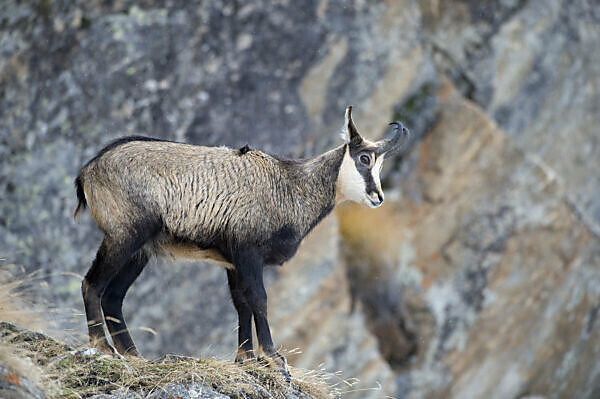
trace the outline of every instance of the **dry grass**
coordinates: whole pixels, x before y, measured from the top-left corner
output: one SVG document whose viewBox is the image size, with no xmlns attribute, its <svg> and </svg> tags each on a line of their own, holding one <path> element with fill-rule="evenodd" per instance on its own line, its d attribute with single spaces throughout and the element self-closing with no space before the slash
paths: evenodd
<svg viewBox="0 0 600 399">
<path fill-rule="evenodd" d="M 30 286 L 32 279 L 31 275 L 26 275 L 21 269 L 14 265 L 0 265 L 0 321 L 8 321 L 26 328 L 38 330 L 42 329 L 47 325 L 41 316 L 41 313 L 29 298 Z"/>
<path fill-rule="evenodd" d="M 0 323 L 0 340 L 11 347 L 13 353 L 20 357 L 29 359 L 41 369 L 40 384 L 50 398 L 80 398 L 118 390 L 148 394 L 169 383 L 197 383 L 205 385 L 233 398 L 262 398 L 266 389 L 274 398 L 285 398 L 287 392 L 304 393 L 315 399 L 333 398 L 337 396 L 321 379 L 322 376 L 309 376 L 297 369 L 292 370 L 293 379 L 291 384 L 286 382 L 281 374 L 257 363 L 251 363 L 241 366 L 229 362 L 212 359 L 194 359 L 182 357 L 170 357 L 152 361 L 131 357 L 123 358 L 91 352 L 83 348 L 77 349 L 58 342 L 42 334 L 20 329 L 8 323 Z"/>
<path fill-rule="evenodd" d="M 7 321 L 27 327 L 27 328 L 38 329 L 42 328 L 45 324 L 38 311 L 34 310 L 34 304 L 28 299 L 27 292 L 29 288 L 27 277 L 23 277 L 24 272 L 14 265 L 2 265 L 0 268 L 0 321 Z M 17 356 L 12 345 L 0 345 L 0 363 L 19 375 L 26 376 L 29 380 L 35 384 L 41 383 L 41 370 L 33 364 L 31 360 L 27 358 Z"/>
</svg>

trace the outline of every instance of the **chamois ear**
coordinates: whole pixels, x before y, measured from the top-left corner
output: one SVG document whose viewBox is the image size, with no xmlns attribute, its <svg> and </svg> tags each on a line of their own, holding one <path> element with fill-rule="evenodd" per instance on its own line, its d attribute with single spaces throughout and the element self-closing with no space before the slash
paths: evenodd
<svg viewBox="0 0 600 399">
<path fill-rule="evenodd" d="M 353 122 L 351 113 L 352 111 L 352 106 L 348 106 L 345 112 L 344 135 L 344 140 L 351 144 L 356 145 L 360 144 L 363 140 Z"/>
</svg>

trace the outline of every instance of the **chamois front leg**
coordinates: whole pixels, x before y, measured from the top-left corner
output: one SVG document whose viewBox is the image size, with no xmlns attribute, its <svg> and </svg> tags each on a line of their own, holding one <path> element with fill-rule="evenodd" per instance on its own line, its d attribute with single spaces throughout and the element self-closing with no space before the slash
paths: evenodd
<svg viewBox="0 0 600 399">
<path fill-rule="evenodd" d="M 247 360 L 255 358 L 252 339 L 252 311 L 239 284 L 239 279 L 236 271 L 228 269 L 227 274 L 228 282 L 233 303 L 238 314 L 238 348 L 235 360 L 236 362 L 241 363 Z"/>
<path fill-rule="evenodd" d="M 256 251 L 250 250 L 239 251 L 234 258 L 234 262 L 239 278 L 239 284 L 252 311 L 260 350 L 264 353 L 269 363 L 276 368 L 281 371 L 288 381 L 290 380 L 286 359 L 275 348 L 271 335 L 267 317 L 267 296 L 263 280 L 263 259 Z"/>
</svg>

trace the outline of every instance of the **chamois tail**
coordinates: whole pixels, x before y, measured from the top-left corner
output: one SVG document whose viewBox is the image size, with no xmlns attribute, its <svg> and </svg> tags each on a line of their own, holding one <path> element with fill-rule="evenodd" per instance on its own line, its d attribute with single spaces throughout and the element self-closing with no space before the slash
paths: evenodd
<svg viewBox="0 0 600 399">
<path fill-rule="evenodd" d="M 78 176 L 75 180 L 75 184 L 76 192 L 78 200 L 78 204 L 75 210 L 73 216 L 75 220 L 80 210 L 84 209 L 87 207 L 87 203 L 84 192 L 83 188 L 83 184 L 81 178 L 81 176 Z"/>
</svg>

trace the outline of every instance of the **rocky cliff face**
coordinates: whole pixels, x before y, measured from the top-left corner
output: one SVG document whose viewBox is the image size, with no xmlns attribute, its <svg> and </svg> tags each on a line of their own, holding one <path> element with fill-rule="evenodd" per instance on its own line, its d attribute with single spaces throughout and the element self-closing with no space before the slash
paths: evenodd
<svg viewBox="0 0 600 399">
<path fill-rule="evenodd" d="M 587 1 L 554 1 L 541 8 L 533 1 L 515 0 L 486 3 L 466 1 L 450 2 L 422 2 L 423 18 L 440 69 L 451 76 L 467 97 L 479 103 L 521 150 L 540 156 L 564 181 L 569 201 L 597 236 L 600 232 L 600 181 L 597 173 L 600 151 L 598 128 L 600 103 L 600 41 L 600 8 Z"/>
<path fill-rule="evenodd" d="M 449 86 L 442 90 L 441 119 L 422 144 L 413 176 L 422 191 L 423 199 L 397 201 L 371 213 L 357 207 L 347 207 L 341 210 L 342 232 L 348 244 L 346 255 L 360 287 L 358 297 L 367 303 L 373 331 L 397 365 L 399 387 L 410 397 L 458 397 L 512 398 L 534 394 L 546 397 L 594 397 L 598 395 L 600 340 L 599 329 L 595 327 L 600 295 L 600 242 L 580 220 L 570 205 L 564 184 L 556 174 L 541 161 L 520 151 L 479 108 L 461 98 Z M 379 226 L 375 234 L 366 236 L 353 228 L 368 220 Z M 377 307 L 372 302 L 377 295 L 389 300 L 380 300 Z M 405 359 L 393 358 L 404 352 Z"/>
<path fill-rule="evenodd" d="M 128 134 L 142 134 L 210 145 L 251 146 L 291 156 L 312 156 L 336 143 L 344 106 L 354 103 L 359 130 L 368 137 L 380 137 L 389 121 L 400 117 L 414 132 L 414 149 L 396 161 L 389 161 L 386 171 L 387 203 L 378 211 L 344 207 L 317 229 L 287 266 L 270 270 L 267 278 L 275 340 L 289 349 L 299 347 L 303 354 L 289 354 L 292 364 L 313 369 L 321 364 L 362 380 L 347 397 L 518 397 L 531 394 L 585 398 L 598 396 L 598 266 L 600 207 L 599 160 L 600 9 L 586 0 L 553 0 L 541 5 L 526 0 L 468 1 L 366 1 L 326 0 L 299 2 L 169 1 L 54 1 L 22 2 L 9 0 L 3 5 L 0 26 L 0 256 L 42 273 L 47 283 L 38 294 L 62 309 L 75 309 L 60 320 L 60 327 L 84 331 L 78 276 L 86 272 L 102 237 L 86 215 L 76 224 L 70 219 L 75 202 L 72 180 L 80 166 L 111 139 Z M 235 313 L 229 301 L 224 273 L 213 265 L 159 262 L 149 265 L 128 296 L 125 309 L 141 351 L 152 358 L 167 352 L 232 356 L 235 350 Z M 354 391 L 382 383 L 382 391 Z"/>
</svg>

